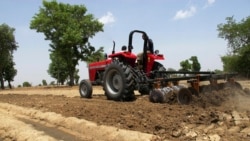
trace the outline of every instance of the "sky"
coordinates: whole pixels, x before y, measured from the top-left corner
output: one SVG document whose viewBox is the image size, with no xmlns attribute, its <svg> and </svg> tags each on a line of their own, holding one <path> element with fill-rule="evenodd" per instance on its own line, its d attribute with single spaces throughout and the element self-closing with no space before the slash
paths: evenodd
<svg viewBox="0 0 250 141">
<path fill-rule="evenodd" d="M 197 56 L 199 63 L 200 61 L 202 71 L 214 70 L 217 69 L 222 70 L 223 66 L 220 57 L 226 54 L 228 50 L 226 40 L 218 37 L 217 24 L 226 23 L 225 18 L 233 16 L 238 22 L 250 15 L 250 0 L 56 0 L 59 2 L 75 5 L 85 5 L 89 14 L 93 14 L 95 19 L 97 19 L 104 24 L 104 31 L 96 34 L 89 42 L 97 48 L 104 47 L 105 53 L 111 53 L 113 42 L 116 41 L 116 51 L 120 50 L 122 46 L 128 44 L 128 35 L 133 30 L 140 30 L 145 31 L 154 43 L 154 48 L 159 50 L 161 54 L 164 54 L 165 60 L 160 62 L 167 68 L 180 69 L 180 62 L 184 60 L 188 59 L 192 56 Z M 33 16 L 39 12 L 40 7 L 43 7 L 42 0 L 0 0 L 0 24 L 4 23 L 15 29 L 14 35 L 19 47 L 14 53 L 14 60 L 16 64 L 15 68 L 18 70 L 17 74 L 12 83 L 15 86 L 20 85 L 27 80 L 34 86 L 41 84 L 44 78 L 49 83 L 54 80 L 47 72 L 50 61 L 49 57 L 50 41 L 46 40 L 43 33 L 39 33 L 29 28 Z M 134 47 L 133 52 L 136 54 L 143 50 L 141 35 L 134 35 L 133 44 Z M 83 62 L 79 62 L 78 66 L 80 79 L 88 79 L 88 74 L 87 65 Z"/>
</svg>

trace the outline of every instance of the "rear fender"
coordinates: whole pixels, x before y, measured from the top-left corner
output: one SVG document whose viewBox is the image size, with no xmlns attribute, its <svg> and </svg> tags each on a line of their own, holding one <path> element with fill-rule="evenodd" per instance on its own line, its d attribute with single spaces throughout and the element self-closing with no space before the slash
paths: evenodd
<svg viewBox="0 0 250 141">
<path fill-rule="evenodd" d="M 118 59 L 122 62 L 126 62 L 124 63 L 128 64 L 133 67 L 135 66 L 135 64 L 137 57 L 136 55 L 130 52 L 124 51 L 120 52 L 117 53 L 113 54 L 112 54 L 107 57 L 109 57 L 113 59 L 116 58 L 120 58 Z"/>
<path fill-rule="evenodd" d="M 165 60 L 163 55 L 161 54 L 156 54 L 158 55 L 149 53 L 147 55 L 147 63 L 146 72 L 149 77 L 151 71 L 152 71 L 155 60 Z"/>
</svg>

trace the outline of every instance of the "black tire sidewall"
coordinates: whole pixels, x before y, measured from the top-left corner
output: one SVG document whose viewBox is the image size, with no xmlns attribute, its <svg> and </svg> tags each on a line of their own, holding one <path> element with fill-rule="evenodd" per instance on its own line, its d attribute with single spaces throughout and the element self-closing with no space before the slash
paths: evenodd
<svg viewBox="0 0 250 141">
<path fill-rule="evenodd" d="M 121 62 L 117 61 L 114 61 L 107 67 L 104 73 L 103 82 L 103 88 L 105 92 L 105 94 L 109 100 L 121 101 L 126 100 L 126 97 L 131 97 L 129 96 L 133 95 L 133 89 L 129 88 L 132 86 L 129 84 L 132 78 L 133 77 L 129 78 L 131 71 L 126 65 Z M 121 77 L 121 81 L 119 85 L 120 85 L 119 90 L 117 90 L 112 86 L 111 82 L 113 78 L 112 77 L 113 74 L 112 73 L 119 75 Z"/>
<path fill-rule="evenodd" d="M 92 93 L 93 89 L 90 81 L 85 79 L 86 80 L 83 80 L 80 82 L 79 89 L 80 96 L 83 98 L 91 98 L 92 97 Z M 83 84 L 86 88 L 86 94 L 83 94 L 81 88 L 82 90 Z"/>
</svg>

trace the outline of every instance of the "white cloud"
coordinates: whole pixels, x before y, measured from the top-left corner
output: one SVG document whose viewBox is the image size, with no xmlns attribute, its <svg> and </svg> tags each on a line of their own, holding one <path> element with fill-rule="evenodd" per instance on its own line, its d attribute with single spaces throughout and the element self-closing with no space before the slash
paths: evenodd
<svg viewBox="0 0 250 141">
<path fill-rule="evenodd" d="M 207 0 L 207 4 L 210 5 L 211 5 L 216 1 L 214 0 Z"/>
<path fill-rule="evenodd" d="M 103 23 L 104 24 L 108 24 L 116 22 L 115 21 L 115 19 L 112 13 L 111 12 L 107 12 L 105 15 L 100 18 L 99 17 L 99 22 Z"/>
<path fill-rule="evenodd" d="M 196 12 L 196 7 L 192 6 L 187 10 L 181 10 L 177 11 L 177 12 L 174 17 L 174 20 L 176 20 L 188 18 L 193 16 Z"/>
<path fill-rule="evenodd" d="M 205 4 L 204 8 L 206 8 L 214 4 L 216 0 L 207 0 L 206 4 Z"/>
</svg>

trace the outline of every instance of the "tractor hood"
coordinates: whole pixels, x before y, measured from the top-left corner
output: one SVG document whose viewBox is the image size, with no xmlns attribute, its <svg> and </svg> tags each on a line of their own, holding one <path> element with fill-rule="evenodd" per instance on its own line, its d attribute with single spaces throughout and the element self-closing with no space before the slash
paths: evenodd
<svg viewBox="0 0 250 141">
<path fill-rule="evenodd" d="M 122 51 L 124 52 L 120 52 L 112 54 L 111 54 L 107 57 L 112 58 L 119 57 L 117 58 L 123 57 L 124 58 L 137 60 L 135 59 L 137 58 L 135 54 L 131 53 L 132 52 Z"/>
</svg>

